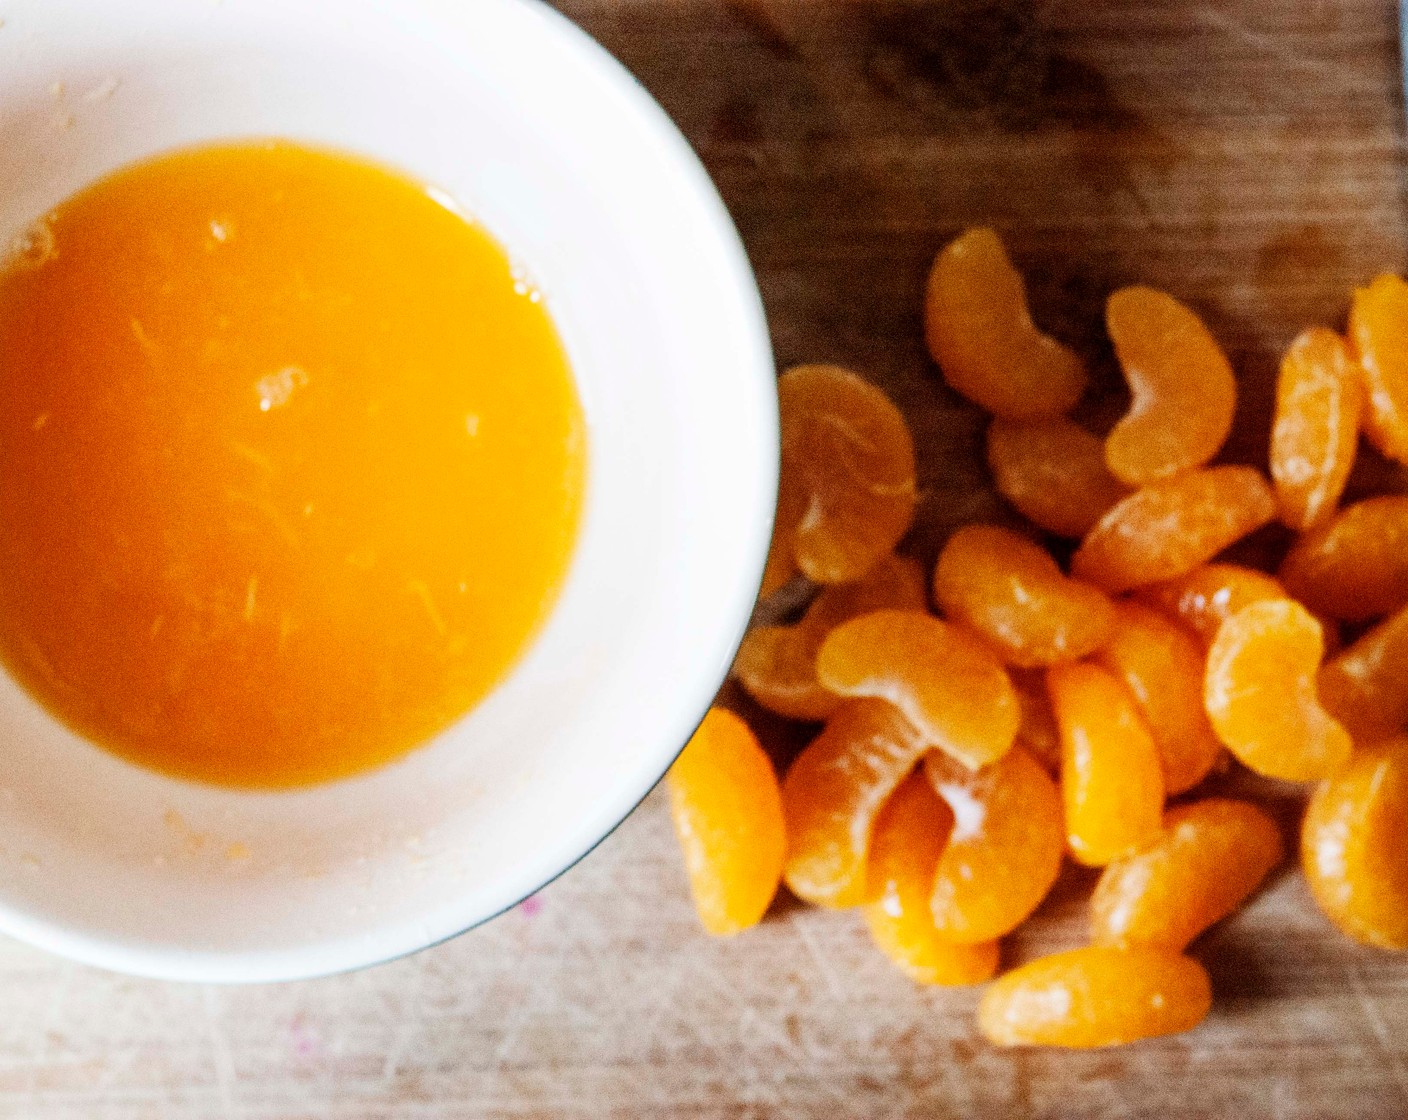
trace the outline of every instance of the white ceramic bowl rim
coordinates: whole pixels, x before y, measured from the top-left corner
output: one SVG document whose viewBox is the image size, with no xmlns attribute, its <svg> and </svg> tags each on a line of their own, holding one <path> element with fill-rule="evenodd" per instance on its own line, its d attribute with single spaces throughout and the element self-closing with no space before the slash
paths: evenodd
<svg viewBox="0 0 1408 1120">
<path fill-rule="evenodd" d="M 0 244 L 82 185 L 137 158 L 214 139 L 277 136 L 354 151 L 402 168 L 448 191 L 507 245 L 543 289 L 577 371 L 592 442 L 586 525 L 560 604 L 523 662 L 481 707 L 435 742 L 381 772 L 308 790 L 253 794 L 180 782 L 128 765 L 69 734 L 0 675 L 0 931 L 89 964 L 164 979 L 243 982 L 308 978 L 388 960 L 447 939 L 511 907 L 574 864 L 622 821 L 658 781 L 696 726 L 726 674 L 753 606 L 768 545 L 776 490 L 778 429 L 770 343 L 755 281 L 734 227 L 706 172 L 677 129 L 629 74 L 568 20 L 534 0 L 8 0 L 0 15 Z"/>
</svg>

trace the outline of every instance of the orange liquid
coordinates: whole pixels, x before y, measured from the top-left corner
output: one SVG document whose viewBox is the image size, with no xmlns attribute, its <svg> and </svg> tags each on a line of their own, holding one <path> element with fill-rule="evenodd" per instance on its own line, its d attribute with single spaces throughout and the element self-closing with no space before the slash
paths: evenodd
<svg viewBox="0 0 1408 1120">
<path fill-rule="evenodd" d="M 491 236 L 435 201 L 422 185 L 347 157 L 277 143 L 185 151 L 119 172 L 62 205 L 0 275 L 0 655 L 12 674 L 67 725 L 118 754 L 165 772 L 232 786 L 287 787 L 357 773 L 404 754 L 460 718 L 508 672 L 548 613 L 564 579 L 579 526 L 586 457 L 583 417 L 566 357 L 549 315 Z"/>
</svg>

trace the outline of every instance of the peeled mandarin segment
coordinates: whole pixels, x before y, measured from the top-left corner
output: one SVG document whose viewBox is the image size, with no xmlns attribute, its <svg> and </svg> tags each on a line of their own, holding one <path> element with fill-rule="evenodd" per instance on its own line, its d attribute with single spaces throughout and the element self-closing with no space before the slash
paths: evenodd
<svg viewBox="0 0 1408 1120">
<path fill-rule="evenodd" d="M 772 901 L 781 878 L 786 847 L 781 796 L 773 767 L 748 726 L 731 712 L 713 708 L 669 772 L 668 784 L 672 814 L 698 914 L 708 932 L 718 935 L 733 934 L 758 923 Z"/>
<path fill-rule="evenodd" d="M 925 757 L 924 768 L 928 780 L 953 813 L 955 824 L 932 881 L 932 920 L 942 936 L 960 944 L 978 944 L 994 940 L 1014 930 L 1047 896 L 1059 873 L 1066 844 L 1060 791 L 1041 765 L 1019 745 L 993 765 L 975 773 L 937 751 Z"/>
<path fill-rule="evenodd" d="M 1114 427 L 1106 441 L 1106 462 L 1114 476 L 1130 486 L 1143 486 L 1206 464 L 1217 454 L 1231 431 L 1236 405 L 1236 382 L 1229 361 L 1200 318 L 1178 300 L 1158 290 L 1135 286 L 1115 292 L 1107 303 L 1107 327 L 1134 400 L 1130 412 Z"/>
<path fill-rule="evenodd" d="M 1211 984 L 1199 962 L 1167 950 L 1146 947 L 1126 949 L 1098 946 L 1073 950 L 1040 959 L 1000 977 L 985 994 L 979 1010 L 979 1028 L 990 1041 L 1001 1046 L 1035 1045 L 1085 1049 L 1117 1045 L 1192 1029 L 1205 1018 L 1211 1006 Z"/>
<path fill-rule="evenodd" d="M 1015 270 L 997 234 L 990 229 L 971 229 L 940 251 L 928 280 L 925 308 L 925 329 L 929 350 L 950 386 L 991 413 L 1005 418 L 1020 419 L 1068 412 L 1084 392 L 1088 379 L 1083 363 L 1072 350 L 1041 333 L 1032 322 L 1022 276 Z"/>
<path fill-rule="evenodd" d="M 820 686 L 815 679 L 815 653 L 825 635 L 810 632 L 800 623 L 794 626 L 762 626 L 751 629 L 744 638 L 733 666 L 733 673 L 748 693 L 764 708 L 789 718 L 807 720 L 824 720 L 839 704 L 839 699 Z"/>
<path fill-rule="evenodd" d="M 1328 661 L 1338 655 L 1344 647 L 1342 627 L 1338 621 L 1323 615 L 1316 615 L 1316 619 L 1321 625 L 1324 644 L 1324 659 Z"/>
<path fill-rule="evenodd" d="M 1087 536 L 1072 560 L 1072 575 L 1114 593 L 1183 576 L 1245 536 L 1272 521 L 1277 510 L 1271 488 L 1260 473 L 1248 467 L 1224 466 L 1191 471 L 1138 491 L 1115 506 Z"/>
<path fill-rule="evenodd" d="M 1358 742 L 1369 742 L 1390 737 L 1408 730 L 1408 607 L 1365 634 L 1323 666 L 1319 674 L 1318 684 L 1320 700 L 1331 716 L 1340 721 Z"/>
<path fill-rule="evenodd" d="M 800 487 L 789 482 L 780 484 L 773 534 L 765 566 L 759 598 L 766 598 L 784 587 L 798 572 L 795 554 L 795 531 L 806 510 L 805 496 Z"/>
<path fill-rule="evenodd" d="M 880 558 L 891 552 L 911 525 L 917 500 L 915 455 L 911 435 L 902 414 L 883 392 L 849 371 L 834 366 L 814 365 L 794 368 L 779 379 L 782 458 L 775 554 L 770 565 L 770 584 L 788 575 L 784 549 L 789 541 L 796 568 L 813 581 L 826 584 L 860 580 Z"/>
<path fill-rule="evenodd" d="M 1365 434 L 1386 457 L 1408 464 L 1408 285 L 1397 275 L 1383 275 L 1374 280 L 1369 287 L 1354 292 L 1349 321 L 1349 332 L 1365 374 L 1367 394 L 1365 422 Z"/>
<path fill-rule="evenodd" d="M 1324 653 L 1321 626 L 1299 603 L 1287 600 L 1253 603 L 1224 622 L 1209 652 L 1205 683 L 1205 704 L 1216 734 L 1245 766 L 1265 776 L 1295 781 L 1312 781 L 1334 774 L 1348 759 L 1353 746 L 1346 730 L 1324 710 L 1317 697 L 1317 674 Z"/>
<path fill-rule="evenodd" d="M 1370 498 L 1342 509 L 1332 520 L 1302 537 L 1290 550 L 1278 574 L 1287 591 L 1313 612 L 1344 621 L 1364 621 L 1394 612 L 1408 603 L 1408 496 L 1393 495 Z"/>
<path fill-rule="evenodd" d="M 895 707 L 880 700 L 845 701 L 821 733 L 795 760 L 783 780 L 782 795 L 789 844 L 785 875 L 788 886 L 800 898 L 819 905 L 845 908 L 867 901 L 866 862 L 876 818 L 888 798 L 914 768 L 927 746 Z"/>
<path fill-rule="evenodd" d="M 1281 835 L 1274 821 L 1255 805 L 1231 800 L 1211 799 L 1170 809 L 1165 816 L 1164 833 L 1154 845 L 1139 854 L 1111 863 L 1103 872 L 1092 898 L 1092 931 L 1095 944 L 1149 945 L 1180 951 L 1205 930 L 1239 908 L 1286 856 Z"/>
<path fill-rule="evenodd" d="M 1062 739 L 1061 787 L 1063 792 L 1068 845 L 1074 857 L 1083 864 L 1099 867 L 1151 845 L 1161 833 L 1164 787 L 1159 751 L 1127 687 L 1105 670 L 1090 664 L 1054 667 L 1048 671 L 1048 684 Z"/>
<path fill-rule="evenodd" d="M 841 700 L 818 683 L 815 671 L 816 654 L 829 631 L 843 621 L 885 607 L 922 611 L 928 603 L 922 568 L 915 560 L 891 555 L 883 559 L 860 582 L 833 585 L 822 590 L 799 622 L 791 627 L 769 626 L 753 628 L 744 639 L 732 671 L 747 692 L 766 709 L 790 718 L 805 720 L 824 720 L 837 708 Z"/>
<path fill-rule="evenodd" d="M 1292 529 L 1304 531 L 1332 514 L 1344 491 L 1356 456 L 1364 396 L 1363 373 L 1344 340 L 1333 331 L 1318 327 L 1299 335 L 1286 354 L 1280 369 L 1270 450 L 1270 467 L 1283 522 Z"/>
<path fill-rule="evenodd" d="M 978 984 L 992 977 L 998 967 L 999 948 L 996 942 L 962 946 L 939 936 L 930 913 L 929 898 L 936 866 L 952 826 L 952 815 L 918 774 L 903 783 L 885 807 L 876 826 L 868 875 L 878 894 L 862 911 L 875 944 L 901 969 L 919 984 L 952 986 Z"/>
<path fill-rule="evenodd" d="M 1302 860 L 1308 882 L 1320 908 L 1344 932 L 1359 942 L 1391 950 L 1408 950 L 1408 739 L 1400 738 L 1359 750 L 1347 768 L 1319 787 L 1311 799 L 1302 831 Z"/>
<path fill-rule="evenodd" d="M 1206 645 L 1211 645 L 1222 622 L 1252 602 L 1287 598 L 1286 591 L 1276 579 L 1257 570 L 1230 564 L 1208 564 L 1176 579 L 1141 588 L 1138 592 L 1140 599 L 1175 617 L 1196 632 Z"/>
<path fill-rule="evenodd" d="M 1020 512 L 1039 527 L 1057 535 L 1072 538 L 1084 537 L 1113 506 L 1129 494 L 1129 488 L 1115 479 L 1106 466 L 1104 442 L 1065 417 L 1055 416 L 1031 420 L 994 420 L 987 435 L 987 458 L 997 491 Z"/>
<path fill-rule="evenodd" d="M 960 628 L 918 612 L 882 610 L 845 623 L 830 633 L 817 658 L 817 676 L 824 686 L 841 696 L 887 699 L 907 717 L 928 744 L 944 750 L 974 770 L 995 761 L 1011 749 L 1020 721 L 1020 707 L 1009 677 L 983 643 Z"/>
<path fill-rule="evenodd" d="M 924 611 L 929 603 L 923 567 L 911 557 L 888 555 L 875 564 L 862 580 L 823 588 L 805 612 L 804 623 L 826 633 L 844 621 L 881 609 Z"/>
<path fill-rule="evenodd" d="M 1017 740 L 1051 775 L 1059 774 L 1061 749 L 1059 730 L 1046 688 L 1044 671 L 1036 670 L 1014 670 L 1009 673 L 1017 693 L 1021 714 Z"/>
<path fill-rule="evenodd" d="M 986 640 L 1004 662 L 1023 668 L 1081 659 L 1103 645 L 1113 632 L 1114 606 L 1100 590 L 1066 577 L 1046 550 L 1012 531 L 992 526 L 974 525 L 961 528 L 950 538 L 939 557 L 933 582 L 936 601 L 950 620 L 967 626 Z"/>
<path fill-rule="evenodd" d="M 1097 656 L 1097 661 L 1123 682 L 1134 697 L 1159 750 L 1167 794 L 1174 795 L 1195 787 L 1213 768 L 1223 749 L 1210 723 L 1203 702 L 1205 656 L 1203 648 L 1191 634 L 1148 607 L 1128 602 L 1117 605 L 1117 621 L 1112 638 Z"/>
</svg>

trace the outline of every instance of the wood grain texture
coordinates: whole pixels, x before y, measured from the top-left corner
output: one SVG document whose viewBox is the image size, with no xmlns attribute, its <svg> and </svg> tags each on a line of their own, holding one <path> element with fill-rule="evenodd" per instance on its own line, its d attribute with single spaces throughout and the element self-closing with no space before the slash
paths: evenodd
<svg viewBox="0 0 1408 1120">
<path fill-rule="evenodd" d="M 1059 3 L 724 0 L 564 0 L 559 6 L 626 62 L 689 134 L 722 188 L 758 270 L 781 364 L 825 359 L 853 365 L 886 386 L 909 414 L 921 448 L 925 504 L 909 549 L 927 559 L 955 523 L 1004 514 L 979 469 L 980 418 L 945 390 L 922 352 L 917 308 L 926 267 L 939 244 L 967 223 L 995 224 L 1030 278 L 1039 320 L 1090 355 L 1101 383 L 1087 417 L 1109 421 L 1123 405 L 1099 326 L 1105 294 L 1135 279 L 1160 284 L 1202 311 L 1233 355 L 1245 392 L 1231 458 L 1264 463 L 1272 375 L 1281 350 L 1304 324 L 1341 322 L 1352 285 L 1405 264 L 1404 149 L 1394 9 L 1384 0 L 1065 0 Z M 97 973 L 8 943 L 0 946 L 0 1117 L 42 1120 L 440 1120 L 476 1117 L 930 1117 L 1359 1120 L 1408 1117 L 1408 958 L 1354 947 L 1328 929 L 1296 875 L 1283 875 L 1247 912 L 1198 943 L 1220 996 L 1209 1023 L 1192 1035 L 1097 1054 L 995 1053 L 974 1036 L 975 993 L 918 991 L 873 951 L 857 917 L 780 903 L 762 928 L 726 942 L 699 933 L 659 792 L 595 854 L 532 902 L 481 930 L 412 959 L 328 981 L 243 990 L 155 984 Z M 1090 875 L 1074 872 L 1007 951 L 1014 961 L 1081 942 Z M 1356 471 L 1355 489 L 1403 485 L 1402 473 L 1371 459 Z M 1297 804 L 1279 802 L 1290 828 Z"/>
</svg>

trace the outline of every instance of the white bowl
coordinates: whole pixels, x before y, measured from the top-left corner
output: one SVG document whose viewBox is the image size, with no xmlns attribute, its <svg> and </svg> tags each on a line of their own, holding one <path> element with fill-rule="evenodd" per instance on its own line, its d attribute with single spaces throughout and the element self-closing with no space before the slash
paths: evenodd
<svg viewBox="0 0 1408 1120">
<path fill-rule="evenodd" d="M 520 901 L 580 858 L 634 808 L 685 743 L 727 670 L 756 594 L 774 510 L 778 438 L 772 359 L 756 286 L 734 229 L 703 168 L 667 118 L 624 70 L 568 21 L 530 0 L 9 0 L 0 32 L 0 239 L 7 239 L 74 191 L 117 167 L 169 149 L 223 139 L 274 136 L 349 150 L 392 164 L 450 193 L 506 244 L 543 289 L 570 353 L 588 420 L 592 453 L 585 525 L 558 609 L 512 676 L 460 724 L 398 764 L 353 780 L 287 793 L 250 793 L 184 783 L 126 764 L 66 731 L 7 678 L 0 679 L 0 930 L 87 963 L 160 978 L 240 982 L 309 977 L 383 961 L 450 937 Z"/>
</svg>

